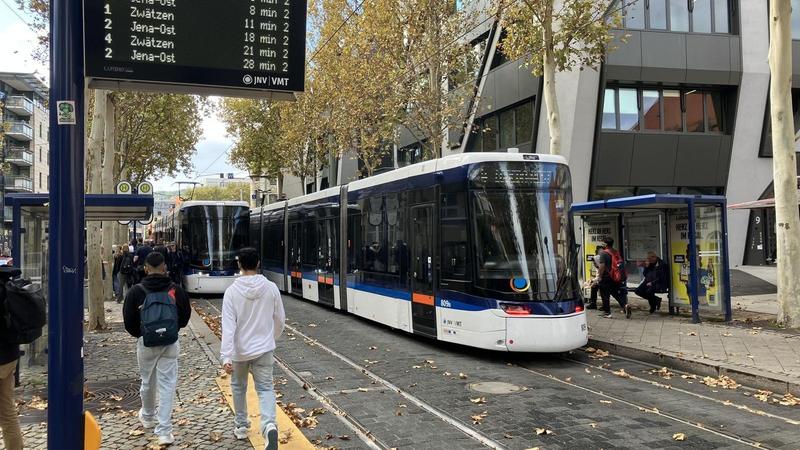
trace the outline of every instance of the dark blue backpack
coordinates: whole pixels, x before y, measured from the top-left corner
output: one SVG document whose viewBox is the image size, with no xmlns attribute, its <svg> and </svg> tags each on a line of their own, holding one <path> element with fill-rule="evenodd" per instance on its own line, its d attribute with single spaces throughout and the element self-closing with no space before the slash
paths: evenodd
<svg viewBox="0 0 800 450">
<path fill-rule="evenodd" d="M 178 341 L 178 315 L 174 288 L 170 288 L 169 291 L 152 292 L 145 289 L 146 296 L 140 310 L 140 328 L 144 346 L 151 347 L 169 345 Z"/>
</svg>

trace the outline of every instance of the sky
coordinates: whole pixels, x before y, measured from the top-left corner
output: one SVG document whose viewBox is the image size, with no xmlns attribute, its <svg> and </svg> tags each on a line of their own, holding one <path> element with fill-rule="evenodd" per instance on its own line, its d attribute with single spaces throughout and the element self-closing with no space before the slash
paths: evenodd
<svg viewBox="0 0 800 450">
<path fill-rule="evenodd" d="M 32 20 L 13 7 L 16 3 L 12 0 L 0 0 L 0 71 L 29 73 L 34 72 L 47 83 L 50 68 L 32 59 L 31 51 L 37 44 L 36 34 L 26 25 Z M 203 134 L 196 147 L 197 151 L 193 158 L 194 172 L 189 175 L 180 175 L 176 177 L 149 181 L 153 182 L 155 192 L 177 190 L 176 181 L 200 181 L 207 177 L 217 176 L 221 172 L 227 173 L 231 172 L 241 176 L 246 175 L 229 164 L 225 153 L 231 146 L 233 141 L 225 132 L 224 125 L 214 113 L 209 117 L 205 118 L 202 124 Z"/>
</svg>

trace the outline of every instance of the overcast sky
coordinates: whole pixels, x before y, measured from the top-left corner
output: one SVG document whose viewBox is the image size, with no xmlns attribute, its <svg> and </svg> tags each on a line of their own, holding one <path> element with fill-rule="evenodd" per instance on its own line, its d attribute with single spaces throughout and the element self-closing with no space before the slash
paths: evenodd
<svg viewBox="0 0 800 450">
<path fill-rule="evenodd" d="M 49 68 L 33 59 L 30 52 L 37 44 L 36 34 L 25 24 L 31 20 L 18 10 L 10 8 L 15 4 L 12 0 L 0 0 L 0 71 L 9 72 L 35 72 L 44 82 L 48 80 Z M 154 183 L 156 191 L 175 189 L 174 181 L 200 181 L 208 176 L 217 176 L 221 172 L 227 173 L 232 172 L 242 176 L 243 174 L 228 163 L 226 155 L 220 155 L 232 146 L 232 140 L 226 136 L 224 126 L 214 114 L 203 121 L 203 135 L 197 146 L 197 152 L 193 158 L 194 172 L 188 176 L 180 176 L 173 178 L 166 178 L 159 180 L 149 180 Z"/>
</svg>

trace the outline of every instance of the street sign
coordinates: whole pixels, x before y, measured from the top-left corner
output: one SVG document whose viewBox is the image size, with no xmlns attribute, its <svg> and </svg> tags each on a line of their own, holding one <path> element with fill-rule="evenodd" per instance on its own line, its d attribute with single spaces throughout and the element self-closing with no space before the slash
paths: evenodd
<svg viewBox="0 0 800 450">
<path fill-rule="evenodd" d="M 92 88 L 153 90 L 171 92 L 294 99 L 294 92 L 304 91 L 306 15 L 306 0 L 262 0 L 258 2 L 242 0 L 144 0 L 140 1 L 84 0 L 85 41 L 85 69 Z"/>
<path fill-rule="evenodd" d="M 137 193 L 140 195 L 153 195 L 153 187 L 152 183 L 146 181 L 140 183 L 137 188 Z"/>
<path fill-rule="evenodd" d="M 126 181 L 119 181 L 116 186 L 116 193 L 123 195 L 132 194 L 132 186 L 130 182 Z M 130 221 L 125 221 L 119 220 L 118 223 L 122 225 L 126 225 L 130 224 Z"/>
<path fill-rule="evenodd" d="M 128 194 L 132 194 L 132 186 L 130 182 L 126 181 L 121 181 L 117 183 L 116 188 L 116 193 L 121 195 Z"/>
</svg>

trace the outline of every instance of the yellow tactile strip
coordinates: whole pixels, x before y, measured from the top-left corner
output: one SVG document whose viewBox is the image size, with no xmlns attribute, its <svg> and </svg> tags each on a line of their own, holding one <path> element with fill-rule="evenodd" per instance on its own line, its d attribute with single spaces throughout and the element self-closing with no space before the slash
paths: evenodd
<svg viewBox="0 0 800 450">
<path fill-rule="evenodd" d="M 284 450 L 307 450 L 316 448 L 303 434 L 280 407 L 276 407 L 278 426 L 279 432 L 279 436 L 282 440 L 286 440 L 286 443 L 282 443 L 278 446 Z M 254 449 L 261 450 L 265 447 L 264 437 L 260 434 L 260 423 L 259 416 L 256 412 L 260 409 L 257 395 L 254 388 L 254 379 L 249 375 L 248 388 L 246 396 L 247 400 L 248 410 L 251 420 L 251 427 L 249 431 L 249 439 Z M 217 377 L 216 381 L 227 401 L 230 408 L 233 410 L 233 400 L 229 376 Z"/>
</svg>

